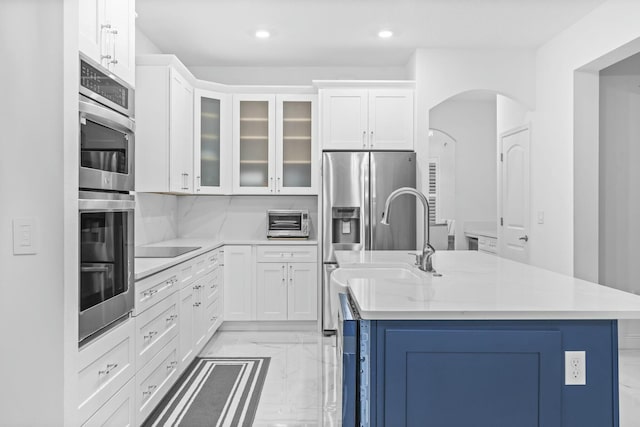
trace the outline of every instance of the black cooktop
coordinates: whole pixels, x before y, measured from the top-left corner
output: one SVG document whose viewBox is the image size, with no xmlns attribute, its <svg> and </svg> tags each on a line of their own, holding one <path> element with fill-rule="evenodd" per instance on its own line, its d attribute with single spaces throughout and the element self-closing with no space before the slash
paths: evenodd
<svg viewBox="0 0 640 427">
<path fill-rule="evenodd" d="M 187 253 L 202 248 L 200 247 L 135 247 L 135 258 L 173 258 Z"/>
</svg>

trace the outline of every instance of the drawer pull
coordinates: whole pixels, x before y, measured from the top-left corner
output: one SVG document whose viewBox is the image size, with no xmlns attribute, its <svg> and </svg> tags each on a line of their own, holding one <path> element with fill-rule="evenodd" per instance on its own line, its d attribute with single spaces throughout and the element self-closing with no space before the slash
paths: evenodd
<svg viewBox="0 0 640 427">
<path fill-rule="evenodd" d="M 158 334 L 158 332 L 156 331 L 151 331 L 147 334 L 149 335 L 144 335 L 144 339 L 150 339 L 154 337 L 154 336 Z"/>
<path fill-rule="evenodd" d="M 158 292 L 158 290 L 154 289 L 150 289 L 152 290 L 145 291 L 143 294 L 144 297 L 150 297 Z"/>
<path fill-rule="evenodd" d="M 98 375 L 109 375 L 111 371 L 111 370 L 115 369 L 118 365 L 117 363 L 113 363 L 111 364 L 107 364 L 105 369 L 103 370 L 98 371 Z"/>
<path fill-rule="evenodd" d="M 217 316 L 215 316 L 210 319 L 211 322 L 215 322 L 217 320 Z"/>
<path fill-rule="evenodd" d="M 178 316 L 176 315 L 172 315 L 166 318 L 166 322 L 171 322 L 176 319 L 177 319 Z"/>
<path fill-rule="evenodd" d="M 201 302 L 197 302 L 192 305 L 195 307 L 199 307 L 201 304 Z"/>
<path fill-rule="evenodd" d="M 169 363 L 170 364 L 166 366 L 166 369 L 169 370 L 175 369 L 177 367 L 178 363 L 177 361 L 173 361 Z"/>
<path fill-rule="evenodd" d="M 196 285 L 195 287 L 194 285 L 194 290 L 198 290 L 202 288 L 202 285 Z"/>
</svg>

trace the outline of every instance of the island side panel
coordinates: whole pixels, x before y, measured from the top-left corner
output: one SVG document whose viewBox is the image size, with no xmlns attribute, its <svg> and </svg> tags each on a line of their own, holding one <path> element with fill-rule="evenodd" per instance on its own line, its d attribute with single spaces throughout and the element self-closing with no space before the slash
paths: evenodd
<svg viewBox="0 0 640 427">
<path fill-rule="evenodd" d="M 483 425 L 487 423 L 493 427 L 517 425 L 521 426 L 618 427 L 617 323 L 607 320 L 582 321 L 372 321 L 372 354 L 376 355 L 372 367 L 371 426 Z M 564 386 L 564 351 L 586 350 L 587 386 Z"/>
</svg>

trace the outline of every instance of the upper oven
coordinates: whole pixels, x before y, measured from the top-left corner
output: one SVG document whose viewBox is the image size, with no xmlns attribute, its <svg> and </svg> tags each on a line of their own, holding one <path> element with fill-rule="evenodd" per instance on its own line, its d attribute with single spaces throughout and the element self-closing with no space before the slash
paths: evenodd
<svg viewBox="0 0 640 427">
<path fill-rule="evenodd" d="M 124 82 L 81 54 L 79 117 L 80 150 L 79 157 L 80 161 L 79 186 L 81 190 L 130 192 L 134 190 L 134 146 L 133 89 Z"/>
</svg>

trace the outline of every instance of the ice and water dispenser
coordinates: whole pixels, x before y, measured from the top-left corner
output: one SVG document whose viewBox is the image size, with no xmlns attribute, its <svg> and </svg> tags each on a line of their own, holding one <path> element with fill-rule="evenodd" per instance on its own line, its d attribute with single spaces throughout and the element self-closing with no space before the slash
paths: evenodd
<svg viewBox="0 0 640 427">
<path fill-rule="evenodd" d="M 360 207 L 332 207 L 332 243 L 337 244 L 360 244 L 361 242 L 360 237 L 361 222 Z"/>
</svg>

